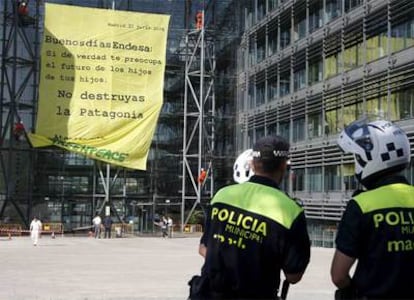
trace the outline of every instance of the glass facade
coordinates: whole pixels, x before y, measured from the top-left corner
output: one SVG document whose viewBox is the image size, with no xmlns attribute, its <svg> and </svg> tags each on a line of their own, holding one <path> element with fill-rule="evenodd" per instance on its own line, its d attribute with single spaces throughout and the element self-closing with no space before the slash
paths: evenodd
<svg viewBox="0 0 414 300">
<path fill-rule="evenodd" d="M 247 109 L 238 105 L 238 111 L 247 116 L 248 124 L 239 124 L 239 128 L 254 128 L 259 121 L 266 134 L 279 134 L 290 141 L 292 148 L 292 173 L 286 188 L 305 203 L 308 216 L 314 219 L 339 220 L 345 199 L 349 199 L 351 191 L 358 187 L 354 174 L 352 157 L 342 153 L 336 145 L 337 134 L 348 124 L 364 115 L 373 118 L 383 118 L 394 121 L 404 128 L 412 140 L 414 136 L 414 85 L 410 71 L 414 62 L 414 24 L 413 19 L 414 2 L 407 2 L 403 5 L 398 1 L 377 1 L 375 8 L 364 6 L 362 0 L 301 0 L 284 2 L 283 8 L 274 13 L 275 2 L 268 6 L 267 17 L 254 26 L 246 26 L 240 48 L 250 39 L 258 34 L 267 36 L 268 58 L 249 66 L 238 65 L 238 78 L 247 78 L 245 85 L 250 86 L 250 80 L 260 75 L 268 85 L 264 100 L 261 92 L 259 101 L 250 98 L 251 107 Z M 246 149 L 255 139 L 255 137 L 238 144 Z M 412 183 L 412 167 L 405 172 Z M 255 1 L 249 1 L 251 10 L 255 10 Z M 352 17 L 343 22 L 341 18 L 344 14 Z M 325 205 L 332 207 L 325 211 Z"/>
</svg>

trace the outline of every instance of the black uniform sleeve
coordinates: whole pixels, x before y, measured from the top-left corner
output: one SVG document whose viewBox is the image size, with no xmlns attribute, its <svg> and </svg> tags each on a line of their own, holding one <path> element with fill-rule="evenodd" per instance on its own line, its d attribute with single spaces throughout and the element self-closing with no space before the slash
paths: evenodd
<svg viewBox="0 0 414 300">
<path fill-rule="evenodd" d="M 286 238 L 285 251 L 285 257 L 283 265 L 283 271 L 288 274 L 294 274 L 304 272 L 309 262 L 310 258 L 310 242 L 304 212 L 302 212 L 296 219 L 289 230 Z"/>
<path fill-rule="evenodd" d="M 210 220 L 211 216 L 210 212 L 211 210 L 210 208 L 206 209 L 205 220 L 205 222 L 204 227 L 203 234 L 200 240 L 200 244 L 202 244 L 207 247 L 208 241 L 208 234 L 210 227 Z"/>
<path fill-rule="evenodd" d="M 359 257 L 362 241 L 361 241 L 363 229 L 363 214 L 358 204 L 354 200 L 350 200 L 342 217 L 342 219 L 339 225 L 336 240 L 336 248 L 343 253 L 350 257 L 357 258 Z"/>
</svg>

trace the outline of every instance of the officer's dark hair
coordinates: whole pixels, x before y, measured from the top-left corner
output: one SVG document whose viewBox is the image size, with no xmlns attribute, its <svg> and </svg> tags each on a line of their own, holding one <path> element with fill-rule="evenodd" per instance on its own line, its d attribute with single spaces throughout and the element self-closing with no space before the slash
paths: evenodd
<svg viewBox="0 0 414 300">
<path fill-rule="evenodd" d="M 272 173 L 276 171 L 280 168 L 282 164 L 288 160 L 289 156 L 289 151 L 290 145 L 287 140 L 280 136 L 267 136 L 259 139 L 253 147 L 253 163 L 255 168 L 259 169 L 265 173 Z"/>
</svg>

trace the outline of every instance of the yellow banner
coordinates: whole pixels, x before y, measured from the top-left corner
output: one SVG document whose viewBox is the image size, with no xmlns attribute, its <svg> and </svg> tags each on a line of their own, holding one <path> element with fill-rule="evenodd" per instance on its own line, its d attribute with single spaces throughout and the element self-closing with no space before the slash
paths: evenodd
<svg viewBox="0 0 414 300">
<path fill-rule="evenodd" d="M 145 170 L 147 157 L 162 104 L 167 39 L 169 16 L 50 4 L 46 4 L 45 25 L 41 57 L 41 66 L 38 115 L 35 134 L 31 134 L 31 142 L 34 147 L 41 147 L 54 145 L 92 158 L 128 168 Z"/>
</svg>

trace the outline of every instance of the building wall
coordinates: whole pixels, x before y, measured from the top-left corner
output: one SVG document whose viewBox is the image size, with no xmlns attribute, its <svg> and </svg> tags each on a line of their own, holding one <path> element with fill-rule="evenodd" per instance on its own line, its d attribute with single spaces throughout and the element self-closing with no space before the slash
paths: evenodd
<svg viewBox="0 0 414 300">
<path fill-rule="evenodd" d="M 317 220 L 338 221 L 346 204 L 357 184 L 353 174 L 353 160 L 351 156 L 342 154 L 336 144 L 337 134 L 348 124 L 359 117 L 367 116 L 371 119 L 383 118 L 397 122 L 408 133 L 414 152 L 414 86 L 412 69 L 414 65 L 414 2 L 402 0 L 387 1 L 383 0 L 303 0 L 289 1 L 267 0 L 250 0 L 244 8 L 245 28 L 238 51 L 237 114 L 237 148 L 239 152 L 249 147 L 260 137 L 271 134 L 278 134 L 287 138 L 292 144 L 292 170 L 286 189 L 304 202 L 308 218 Z M 414 166 L 405 172 L 409 179 L 414 183 Z"/>
</svg>

